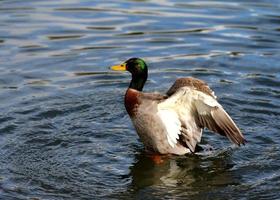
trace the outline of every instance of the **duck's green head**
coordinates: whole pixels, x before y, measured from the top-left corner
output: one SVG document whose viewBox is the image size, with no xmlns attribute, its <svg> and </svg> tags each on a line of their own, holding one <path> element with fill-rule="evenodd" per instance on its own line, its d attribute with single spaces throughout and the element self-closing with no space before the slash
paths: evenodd
<svg viewBox="0 0 280 200">
<path fill-rule="evenodd" d="M 148 68 L 146 64 L 143 59 L 137 58 L 131 58 L 119 65 L 113 66 L 111 68 L 112 70 L 123 71 L 128 71 L 132 74 L 132 78 L 129 88 L 132 88 L 137 90 L 142 91 L 144 85 L 147 79 L 148 73 Z"/>
</svg>

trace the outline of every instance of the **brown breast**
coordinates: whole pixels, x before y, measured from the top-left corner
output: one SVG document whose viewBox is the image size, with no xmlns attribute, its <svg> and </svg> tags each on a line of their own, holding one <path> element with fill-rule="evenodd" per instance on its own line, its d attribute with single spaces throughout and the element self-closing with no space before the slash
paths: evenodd
<svg viewBox="0 0 280 200">
<path fill-rule="evenodd" d="M 138 106 L 140 102 L 139 103 L 139 98 L 140 92 L 136 90 L 129 88 L 128 89 L 126 92 L 125 97 L 125 106 L 128 113 L 131 117 L 135 116 L 137 109 Z"/>
</svg>

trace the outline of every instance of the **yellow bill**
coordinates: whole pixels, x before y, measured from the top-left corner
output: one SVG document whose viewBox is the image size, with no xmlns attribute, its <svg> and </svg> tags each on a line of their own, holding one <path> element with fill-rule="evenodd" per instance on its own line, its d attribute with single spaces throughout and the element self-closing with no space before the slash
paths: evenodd
<svg viewBox="0 0 280 200">
<path fill-rule="evenodd" d="M 126 69 L 126 64 L 124 63 L 120 65 L 117 65 L 111 67 L 112 70 L 121 71 L 125 71 Z"/>
</svg>

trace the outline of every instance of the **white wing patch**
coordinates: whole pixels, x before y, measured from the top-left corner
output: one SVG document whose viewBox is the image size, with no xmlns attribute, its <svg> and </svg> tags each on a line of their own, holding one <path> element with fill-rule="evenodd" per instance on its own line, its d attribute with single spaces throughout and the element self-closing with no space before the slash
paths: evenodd
<svg viewBox="0 0 280 200">
<path fill-rule="evenodd" d="M 160 118 L 166 129 L 168 142 L 171 146 L 172 147 L 174 148 L 177 142 L 177 139 L 179 139 L 179 135 L 181 134 L 181 123 L 177 114 L 175 111 L 168 109 L 161 109 L 157 113 Z"/>
</svg>

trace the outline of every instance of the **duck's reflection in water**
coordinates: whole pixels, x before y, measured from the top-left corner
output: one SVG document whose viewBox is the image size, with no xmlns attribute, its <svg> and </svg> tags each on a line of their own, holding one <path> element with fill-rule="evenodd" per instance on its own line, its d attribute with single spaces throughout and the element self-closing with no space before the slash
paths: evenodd
<svg viewBox="0 0 280 200">
<path fill-rule="evenodd" d="M 169 188 L 180 185 L 180 188 L 189 189 L 195 188 L 197 189 L 211 186 L 213 189 L 222 185 L 234 185 L 238 184 L 240 180 L 240 176 L 234 173 L 233 169 L 234 165 L 231 159 L 231 150 L 216 151 L 212 151 L 211 153 L 196 155 L 198 154 L 183 156 L 172 156 L 164 157 L 162 162 L 158 164 L 153 161 L 150 156 L 143 152 L 137 155 L 136 156 L 136 161 L 130 170 L 130 175 L 132 178 L 132 182 L 131 186 L 136 190 L 151 186 L 161 186 Z"/>
</svg>

